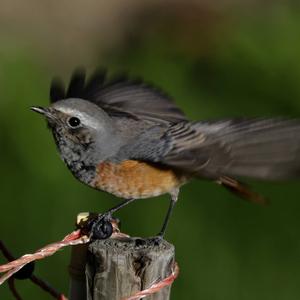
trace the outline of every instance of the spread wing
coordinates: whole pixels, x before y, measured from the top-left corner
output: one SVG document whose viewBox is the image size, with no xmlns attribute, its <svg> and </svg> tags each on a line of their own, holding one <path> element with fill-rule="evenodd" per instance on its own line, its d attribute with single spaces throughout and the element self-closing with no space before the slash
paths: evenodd
<svg viewBox="0 0 300 300">
<path fill-rule="evenodd" d="M 252 119 L 248 120 L 227 120 L 216 122 L 181 122 L 170 127 L 156 142 L 157 152 L 150 147 L 151 151 L 144 154 L 146 160 L 161 163 L 200 177 L 208 178 L 217 180 L 222 176 L 234 176 L 249 177 L 268 180 L 277 180 L 295 178 L 300 178 L 300 120 L 266 119 Z"/>
<path fill-rule="evenodd" d="M 182 121 L 186 119 L 183 113 L 175 104 L 170 97 L 159 90 L 139 80 L 129 80 L 124 77 L 120 77 L 113 80 L 107 80 L 106 71 L 98 69 L 86 82 L 86 76 L 84 70 L 78 70 L 74 72 L 71 79 L 67 91 L 60 79 L 53 79 L 50 90 L 50 99 L 51 103 L 64 99 L 73 98 L 81 98 L 95 103 L 105 110 L 111 115 L 118 115 L 126 114 L 136 118 L 163 123 L 174 123 Z"/>
</svg>

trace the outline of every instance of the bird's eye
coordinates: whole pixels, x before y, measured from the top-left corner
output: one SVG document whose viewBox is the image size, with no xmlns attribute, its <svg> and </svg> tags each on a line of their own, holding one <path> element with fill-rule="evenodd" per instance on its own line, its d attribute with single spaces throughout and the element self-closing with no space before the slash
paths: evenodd
<svg viewBox="0 0 300 300">
<path fill-rule="evenodd" d="M 70 127 L 75 128 L 79 127 L 81 123 L 80 119 L 76 117 L 71 117 L 70 119 L 69 117 L 68 123 Z"/>
</svg>

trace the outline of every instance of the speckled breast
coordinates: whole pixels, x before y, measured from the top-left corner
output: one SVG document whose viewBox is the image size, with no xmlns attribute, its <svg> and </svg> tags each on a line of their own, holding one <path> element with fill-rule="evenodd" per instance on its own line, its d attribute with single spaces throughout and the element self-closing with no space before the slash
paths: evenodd
<svg viewBox="0 0 300 300">
<path fill-rule="evenodd" d="M 100 163 L 97 168 L 97 174 L 96 179 L 93 183 L 94 187 L 110 193 L 122 198 L 146 198 L 156 196 L 170 192 L 184 183 L 185 181 L 184 177 L 180 176 L 170 169 L 163 169 L 144 162 L 142 162 L 131 160 L 127 160 L 117 164 L 109 162 Z"/>
</svg>

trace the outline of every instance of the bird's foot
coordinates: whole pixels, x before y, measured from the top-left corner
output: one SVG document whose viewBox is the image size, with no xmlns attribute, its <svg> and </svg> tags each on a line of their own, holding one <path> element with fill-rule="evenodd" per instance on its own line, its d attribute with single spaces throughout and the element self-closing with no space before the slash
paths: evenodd
<svg viewBox="0 0 300 300">
<path fill-rule="evenodd" d="M 90 231 L 89 229 L 90 235 L 90 239 L 93 240 L 102 239 L 106 239 L 108 238 L 112 235 L 113 231 L 113 227 L 111 223 L 112 219 L 111 213 L 107 212 L 109 213 L 99 214 L 96 218 L 92 219 L 89 225 Z"/>
</svg>

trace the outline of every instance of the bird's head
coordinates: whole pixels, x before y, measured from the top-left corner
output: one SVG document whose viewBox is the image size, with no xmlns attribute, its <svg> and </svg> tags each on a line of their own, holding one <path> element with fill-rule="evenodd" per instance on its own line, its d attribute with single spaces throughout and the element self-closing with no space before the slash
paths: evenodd
<svg viewBox="0 0 300 300">
<path fill-rule="evenodd" d="M 46 108 L 38 107 L 32 107 L 31 109 L 45 117 L 49 127 L 52 131 L 56 144 L 63 159 L 71 169 L 73 163 L 79 161 L 83 161 L 86 163 L 99 162 L 104 159 L 113 154 L 119 140 L 112 120 L 107 113 L 94 103 L 84 100 L 75 98 L 58 101 Z"/>
</svg>

